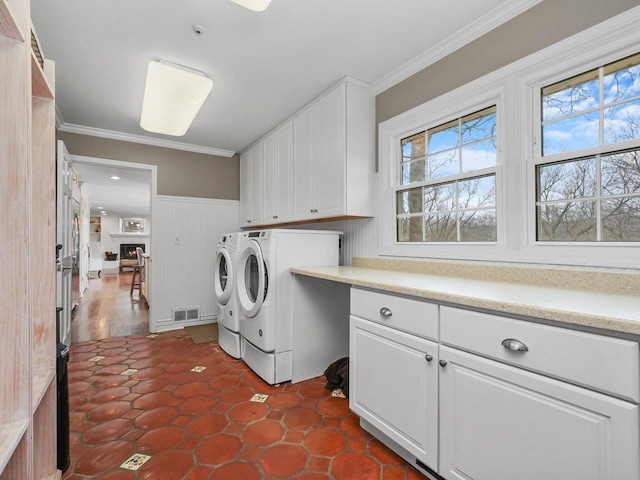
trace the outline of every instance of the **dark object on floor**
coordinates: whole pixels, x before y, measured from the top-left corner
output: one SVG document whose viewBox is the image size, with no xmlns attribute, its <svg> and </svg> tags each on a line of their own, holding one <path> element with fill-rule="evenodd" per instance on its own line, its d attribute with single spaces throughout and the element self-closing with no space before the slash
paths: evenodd
<svg viewBox="0 0 640 480">
<path fill-rule="evenodd" d="M 215 341 L 218 339 L 218 324 L 216 323 L 210 324 L 184 327 L 185 332 L 187 332 L 192 339 L 196 344 L 207 343 Z"/>
<path fill-rule="evenodd" d="M 325 370 L 324 374 L 327 379 L 327 382 L 325 388 L 330 390 L 341 389 L 347 398 L 349 397 L 349 357 L 344 357 L 334 362 Z"/>
</svg>

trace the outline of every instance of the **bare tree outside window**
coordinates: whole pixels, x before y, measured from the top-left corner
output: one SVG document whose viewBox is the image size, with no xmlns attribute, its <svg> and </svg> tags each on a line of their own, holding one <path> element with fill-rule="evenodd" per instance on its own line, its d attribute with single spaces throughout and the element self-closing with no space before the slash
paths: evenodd
<svg viewBox="0 0 640 480">
<path fill-rule="evenodd" d="M 598 146 L 602 152 L 592 156 L 539 165 L 537 169 L 537 237 L 538 241 L 607 242 L 640 242 L 640 148 L 615 151 L 616 144 L 640 139 L 640 53 L 543 88 L 541 96 L 542 114 L 542 155 L 549 156 Z"/>
</svg>

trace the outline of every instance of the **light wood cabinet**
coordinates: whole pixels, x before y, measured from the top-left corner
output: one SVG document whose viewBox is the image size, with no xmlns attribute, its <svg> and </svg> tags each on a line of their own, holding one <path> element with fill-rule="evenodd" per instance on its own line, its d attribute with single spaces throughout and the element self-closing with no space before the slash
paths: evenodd
<svg viewBox="0 0 640 480">
<path fill-rule="evenodd" d="M 0 215 L 8 228 L 0 229 L 0 263 L 3 267 L 0 276 L 0 303 L 3 307 L 2 334 L 0 338 L 0 480 L 52 479 L 59 475 L 56 466 L 56 392 L 55 369 L 56 360 L 55 239 L 55 106 L 53 96 L 54 63 L 46 60 L 42 66 L 32 51 L 29 3 L 23 0 L 0 0 L 0 106 Z"/>
</svg>

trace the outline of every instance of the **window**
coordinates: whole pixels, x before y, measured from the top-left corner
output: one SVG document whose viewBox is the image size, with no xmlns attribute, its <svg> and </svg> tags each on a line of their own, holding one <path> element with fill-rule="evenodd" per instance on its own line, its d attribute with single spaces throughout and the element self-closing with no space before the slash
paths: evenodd
<svg viewBox="0 0 640 480">
<path fill-rule="evenodd" d="M 541 160 L 536 167 L 536 237 L 537 241 L 598 242 L 640 242 L 640 53 L 542 88 L 540 97 L 541 111 Z"/>
<path fill-rule="evenodd" d="M 497 126 L 496 106 L 495 105 L 401 139 L 400 144 L 401 152 L 396 196 L 397 242 L 495 242 L 497 235 L 496 204 Z"/>
</svg>

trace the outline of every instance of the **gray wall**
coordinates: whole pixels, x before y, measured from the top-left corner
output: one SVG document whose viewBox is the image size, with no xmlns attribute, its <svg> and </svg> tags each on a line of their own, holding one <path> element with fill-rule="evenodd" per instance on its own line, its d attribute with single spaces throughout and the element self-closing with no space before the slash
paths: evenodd
<svg viewBox="0 0 640 480">
<path fill-rule="evenodd" d="M 378 95 L 376 99 L 376 116 L 377 124 L 384 121 L 502 67 L 639 5 L 638 0 L 545 0 L 518 16 Z"/>
<path fill-rule="evenodd" d="M 157 193 L 163 195 L 231 200 L 239 200 L 239 154 L 230 158 L 190 152 L 96 137 L 57 131 L 57 138 L 64 141 L 70 154 L 145 164 L 156 165 L 158 178 Z"/>
</svg>

